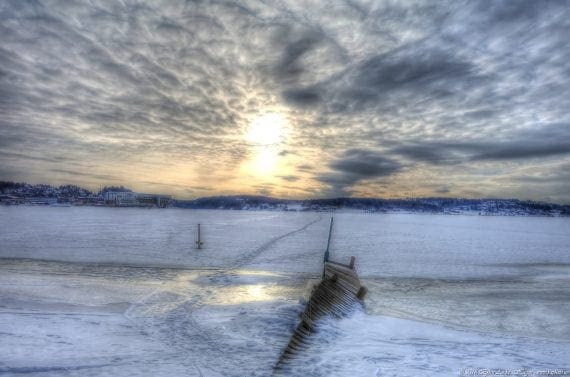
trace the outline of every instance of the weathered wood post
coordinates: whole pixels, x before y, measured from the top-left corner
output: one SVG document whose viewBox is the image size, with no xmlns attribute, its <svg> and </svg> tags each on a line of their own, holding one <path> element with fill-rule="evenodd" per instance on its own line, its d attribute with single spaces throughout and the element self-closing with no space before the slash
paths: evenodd
<svg viewBox="0 0 570 377">
<path fill-rule="evenodd" d="M 333 217 L 331 217 L 329 231 L 327 245 L 324 257 L 324 262 L 329 262 L 330 252 L 329 253 L 331 239 L 332 234 L 333 222 L 334 221 Z"/>
<path fill-rule="evenodd" d="M 333 217 L 331 217 L 329 231 L 327 245 L 326 250 L 324 256 L 324 263 L 328 262 L 329 261 L 330 253 L 329 251 L 330 247 L 330 243 L 332 234 L 333 224 Z M 323 280 L 325 277 L 325 266 L 323 266 Z"/>
<path fill-rule="evenodd" d="M 350 269 L 354 269 L 355 263 L 355 257 L 353 256 L 351 256 L 350 263 L 349 262 L 349 267 Z"/>
<path fill-rule="evenodd" d="M 203 242 L 201 240 L 201 224 L 198 224 L 198 234 L 197 232 L 198 240 L 196 242 L 198 250 L 199 249 L 201 249 L 201 247 L 203 244 Z"/>
<path fill-rule="evenodd" d="M 363 300 L 367 292 L 367 288 L 365 286 L 361 286 L 358 291 L 357 294 L 357 298 L 361 300 Z"/>
</svg>

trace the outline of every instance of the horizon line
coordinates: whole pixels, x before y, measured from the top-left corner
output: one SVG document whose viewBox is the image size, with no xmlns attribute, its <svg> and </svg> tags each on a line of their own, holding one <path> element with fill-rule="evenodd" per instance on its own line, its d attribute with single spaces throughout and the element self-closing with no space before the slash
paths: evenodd
<svg viewBox="0 0 570 377">
<path fill-rule="evenodd" d="M 0 180 L 0 183 L 25 184 L 33 186 L 37 186 L 41 185 L 56 188 L 63 186 L 74 186 L 80 189 L 88 191 L 92 193 L 100 193 L 103 189 L 113 187 L 119 187 L 137 193 L 146 193 L 158 195 L 170 195 L 174 200 L 181 201 L 190 201 L 209 198 L 226 197 L 262 197 L 276 200 L 293 201 L 331 200 L 340 199 L 353 199 L 376 200 L 410 200 L 433 199 L 456 200 L 514 200 L 522 202 L 559 205 L 564 206 L 570 205 L 570 202 L 553 202 L 545 200 L 539 200 L 525 199 L 514 197 L 477 197 L 455 196 L 412 196 L 392 197 L 370 196 L 345 196 L 317 197 L 311 198 L 307 197 L 297 199 L 293 198 L 279 197 L 260 193 L 258 194 L 233 193 L 213 195 L 199 196 L 193 198 L 179 199 L 174 194 L 152 193 L 144 191 L 135 191 L 123 185 L 101 185 L 99 191 L 95 191 L 76 184 L 66 183 L 55 186 L 55 185 L 44 183 L 38 183 L 20 182 Z"/>
</svg>

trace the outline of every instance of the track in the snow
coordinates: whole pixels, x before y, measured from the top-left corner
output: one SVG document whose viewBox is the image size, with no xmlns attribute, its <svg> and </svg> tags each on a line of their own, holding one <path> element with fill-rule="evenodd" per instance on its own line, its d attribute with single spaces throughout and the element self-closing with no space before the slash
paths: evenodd
<svg viewBox="0 0 570 377">
<path fill-rule="evenodd" d="M 318 222 L 322 220 L 322 216 L 318 216 L 320 217 L 306 224 L 300 228 L 291 231 L 276 237 L 268 241 L 252 251 L 243 255 L 239 258 L 238 258 L 234 264 L 230 269 L 237 269 L 242 267 L 247 264 L 260 255 L 266 250 L 273 246 L 274 244 L 283 239 L 293 235 L 305 231 L 309 227 Z"/>
</svg>

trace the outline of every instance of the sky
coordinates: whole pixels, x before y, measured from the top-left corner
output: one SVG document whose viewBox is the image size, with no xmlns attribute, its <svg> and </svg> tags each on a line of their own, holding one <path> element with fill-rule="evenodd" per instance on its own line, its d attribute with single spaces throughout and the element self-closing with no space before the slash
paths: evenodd
<svg viewBox="0 0 570 377">
<path fill-rule="evenodd" d="M 236 194 L 258 194 L 287 198 L 352 197 L 496 197 L 570 203 L 570 1 L 371 1 L 349 0 L 321 1 L 82 1 L 74 0 L 34 1 L 0 1 L 0 180 L 55 184 L 77 184 L 94 190 L 105 185 L 124 185 L 141 192 L 168 193 L 180 198 Z"/>
</svg>

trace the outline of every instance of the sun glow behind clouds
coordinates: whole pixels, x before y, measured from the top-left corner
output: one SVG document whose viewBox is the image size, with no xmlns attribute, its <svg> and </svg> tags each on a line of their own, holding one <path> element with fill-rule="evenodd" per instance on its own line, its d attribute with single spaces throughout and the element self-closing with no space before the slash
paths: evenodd
<svg viewBox="0 0 570 377">
<path fill-rule="evenodd" d="M 246 171 L 250 174 L 257 176 L 261 176 L 265 178 L 273 175 L 279 171 L 279 152 L 281 144 L 285 141 L 288 131 L 288 123 L 287 119 L 283 114 L 277 113 L 266 113 L 254 119 L 250 124 L 245 137 L 246 140 L 250 146 L 252 152 L 251 157 L 246 164 Z"/>
<path fill-rule="evenodd" d="M 248 142 L 252 143 L 253 145 L 264 146 L 271 146 L 280 143 L 285 136 L 287 125 L 287 118 L 281 114 L 275 113 L 266 113 L 254 119 L 250 125 L 246 137 Z"/>
</svg>

